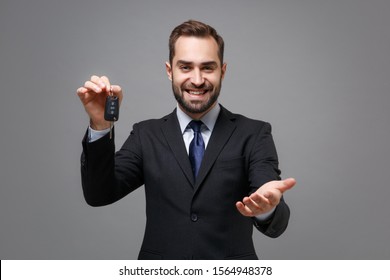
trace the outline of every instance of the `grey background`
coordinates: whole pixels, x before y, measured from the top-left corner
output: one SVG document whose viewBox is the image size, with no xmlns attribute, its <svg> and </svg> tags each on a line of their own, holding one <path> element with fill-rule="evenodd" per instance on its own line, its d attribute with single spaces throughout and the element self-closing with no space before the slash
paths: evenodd
<svg viewBox="0 0 390 280">
<path fill-rule="evenodd" d="M 135 122 L 150 118 L 160 118 L 176 106 L 164 68 L 168 55 L 167 41 L 171 30 L 183 21 L 192 18 L 204 21 L 215 27 L 226 41 L 226 58 L 228 69 L 219 101 L 232 111 L 271 122 L 284 177 L 294 176 L 298 182 L 297 187 L 284 195 L 292 210 L 290 225 L 284 235 L 277 239 L 271 239 L 254 232 L 254 238 L 259 257 L 266 259 L 390 259 L 389 184 L 390 160 L 390 82 L 390 0 L 354 0 L 184 1 L 52 1 L 2 0 L 0 4 L 0 57 L 1 121 L 0 259 L 133 259 L 137 257 L 143 234 L 145 219 L 143 187 L 116 204 L 101 208 L 92 208 L 86 205 L 82 195 L 79 170 L 82 137 L 89 121 L 75 92 L 92 74 L 108 75 L 114 83 L 122 85 L 125 95 L 117 128 L 117 149 L 121 146 Z"/>
</svg>

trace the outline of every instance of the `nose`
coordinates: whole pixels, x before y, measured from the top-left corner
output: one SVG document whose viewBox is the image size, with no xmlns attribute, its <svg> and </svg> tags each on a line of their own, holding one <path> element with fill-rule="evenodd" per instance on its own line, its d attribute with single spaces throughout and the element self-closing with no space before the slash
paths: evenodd
<svg viewBox="0 0 390 280">
<path fill-rule="evenodd" d="M 200 70 L 198 69 L 194 69 L 193 74 L 194 75 L 192 75 L 190 80 L 193 85 L 197 87 L 202 86 L 204 83 L 204 79 Z"/>
</svg>

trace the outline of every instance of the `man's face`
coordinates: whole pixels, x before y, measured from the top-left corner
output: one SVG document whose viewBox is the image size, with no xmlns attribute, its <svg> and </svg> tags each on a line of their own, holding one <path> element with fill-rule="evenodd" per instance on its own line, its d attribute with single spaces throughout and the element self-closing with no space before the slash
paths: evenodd
<svg viewBox="0 0 390 280">
<path fill-rule="evenodd" d="M 215 40 L 211 37 L 203 38 L 182 36 L 175 42 L 175 54 L 173 58 L 172 65 L 166 62 L 166 68 L 168 76 L 171 80 L 174 95 L 181 109 L 194 119 L 198 119 L 211 110 L 217 102 L 221 87 L 221 83 L 226 70 L 226 64 L 221 65 L 218 55 L 218 46 Z"/>
</svg>

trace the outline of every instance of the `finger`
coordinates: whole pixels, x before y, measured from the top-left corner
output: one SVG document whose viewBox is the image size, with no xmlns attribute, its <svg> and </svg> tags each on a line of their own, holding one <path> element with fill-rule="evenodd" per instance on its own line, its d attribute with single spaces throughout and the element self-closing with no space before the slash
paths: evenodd
<svg viewBox="0 0 390 280">
<path fill-rule="evenodd" d="M 236 205 L 237 210 L 244 216 L 248 217 L 253 216 L 253 215 L 252 211 L 248 208 L 241 202 L 237 202 Z"/>
<path fill-rule="evenodd" d="M 114 95 L 119 96 L 117 97 L 122 98 L 123 94 L 122 96 L 122 90 L 120 86 L 116 85 L 111 85 L 111 89 Z"/>
<path fill-rule="evenodd" d="M 250 199 L 255 203 L 259 205 L 269 204 L 270 203 L 268 198 L 264 195 L 262 195 L 258 193 L 254 192 L 256 193 L 254 193 L 250 195 Z"/>
<path fill-rule="evenodd" d="M 91 82 L 95 83 L 95 84 L 101 88 L 102 89 L 100 90 L 107 91 L 108 88 L 109 90 L 109 86 L 107 89 L 107 85 L 105 80 L 100 77 L 99 77 L 95 75 L 91 76 Z"/>
<path fill-rule="evenodd" d="M 88 93 L 88 91 L 85 87 L 81 87 L 77 89 L 76 93 L 77 93 L 79 97 L 83 96 L 87 91 Z"/>
<path fill-rule="evenodd" d="M 85 88 L 89 91 L 96 92 L 94 93 L 98 93 L 102 92 L 102 88 L 95 83 L 91 81 L 86 81 L 84 85 L 84 89 Z"/>
<path fill-rule="evenodd" d="M 113 91 L 114 95 L 117 95 L 122 94 L 122 90 L 120 86 L 116 85 L 111 85 L 111 90 Z"/>
<path fill-rule="evenodd" d="M 123 97 L 123 95 L 121 87 L 117 85 L 111 85 L 111 90 L 113 94 L 114 95 L 118 97 L 119 99 L 119 104 L 121 104 Z"/>
<path fill-rule="evenodd" d="M 84 105 L 84 103 L 87 97 L 88 91 L 89 90 L 84 87 L 79 87 L 81 88 L 78 88 L 76 92 L 79 98 Z"/>
<path fill-rule="evenodd" d="M 279 199 L 275 195 L 270 192 L 268 193 L 267 191 L 267 193 L 263 195 L 259 194 L 261 195 L 255 193 L 250 196 L 254 204 L 248 203 L 247 207 L 248 206 L 254 213 L 254 215 L 259 215 L 257 214 L 263 213 L 274 207 L 279 203 Z"/>
<path fill-rule="evenodd" d="M 296 180 L 293 178 L 287 178 L 287 179 L 280 181 L 276 188 L 283 193 L 288 190 L 292 188 L 296 183 Z"/>
<path fill-rule="evenodd" d="M 109 77 L 103 76 L 101 77 L 100 78 L 101 82 L 104 83 L 105 87 L 105 90 L 108 92 L 110 92 L 111 88 L 111 84 L 108 78 Z"/>
<path fill-rule="evenodd" d="M 268 204 L 268 200 L 265 200 L 265 198 L 260 196 L 258 198 L 258 202 L 256 202 L 249 197 L 245 197 L 243 200 L 244 205 L 251 211 L 253 215 L 256 215 L 261 212 L 266 208 Z"/>
</svg>

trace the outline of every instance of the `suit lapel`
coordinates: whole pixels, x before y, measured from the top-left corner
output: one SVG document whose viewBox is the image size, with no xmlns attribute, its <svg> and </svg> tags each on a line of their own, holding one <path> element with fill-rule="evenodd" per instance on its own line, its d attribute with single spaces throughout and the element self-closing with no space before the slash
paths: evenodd
<svg viewBox="0 0 390 280">
<path fill-rule="evenodd" d="M 199 172 L 195 185 L 195 190 L 199 187 L 207 175 L 221 151 L 231 136 L 236 127 L 236 126 L 232 120 L 234 120 L 234 116 L 227 110 L 221 106 L 221 111 L 219 115 L 207 147 L 205 153 Z"/>
<path fill-rule="evenodd" d="M 182 134 L 180 130 L 180 126 L 176 114 L 176 108 L 172 113 L 164 117 L 165 122 L 163 124 L 161 128 L 169 146 L 173 153 L 177 161 L 183 172 L 193 187 L 194 185 L 194 180 L 192 172 L 191 164 L 185 147 Z"/>
</svg>

